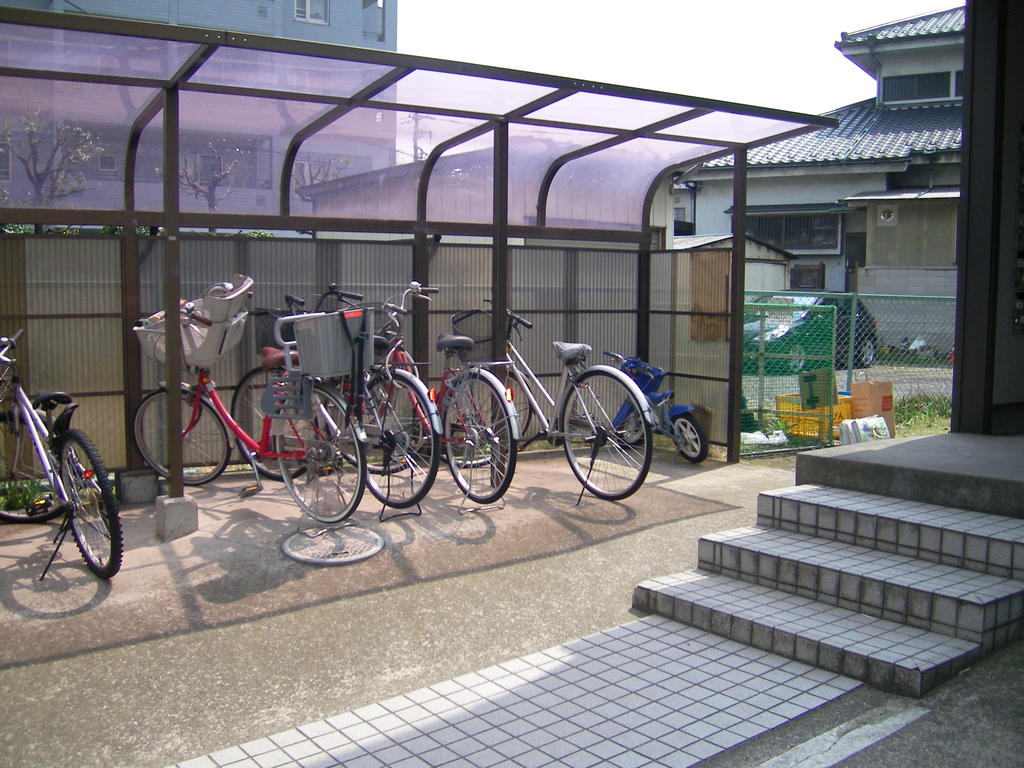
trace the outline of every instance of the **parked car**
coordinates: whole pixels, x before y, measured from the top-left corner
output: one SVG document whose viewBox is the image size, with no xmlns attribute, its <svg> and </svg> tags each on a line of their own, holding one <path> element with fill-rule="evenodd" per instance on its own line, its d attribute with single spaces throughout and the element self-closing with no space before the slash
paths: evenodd
<svg viewBox="0 0 1024 768">
<path fill-rule="evenodd" d="M 793 375 L 802 371 L 827 367 L 832 359 L 832 342 L 831 313 L 808 310 L 813 306 L 835 306 L 834 347 L 836 368 L 843 368 L 847 366 L 851 322 L 850 301 L 845 295 L 819 296 L 779 294 L 759 297 L 751 303 L 793 306 L 792 309 L 771 309 L 763 313 L 747 311 L 744 316 L 744 350 L 743 373 L 749 375 L 759 373 L 762 338 L 765 358 L 763 371 L 767 375 Z M 862 302 L 858 302 L 853 367 L 866 368 L 875 362 L 879 345 L 876 320 Z"/>
</svg>

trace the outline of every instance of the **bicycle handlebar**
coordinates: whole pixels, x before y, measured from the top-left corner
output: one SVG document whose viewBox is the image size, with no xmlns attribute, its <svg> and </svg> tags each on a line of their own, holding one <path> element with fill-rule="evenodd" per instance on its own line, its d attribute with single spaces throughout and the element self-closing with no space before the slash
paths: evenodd
<svg viewBox="0 0 1024 768">
<path fill-rule="evenodd" d="M 0 336 L 0 362 L 10 363 L 12 362 L 7 356 L 8 352 L 17 345 L 19 339 L 23 333 L 25 329 L 17 329 L 10 337 L 6 336 Z"/>
</svg>

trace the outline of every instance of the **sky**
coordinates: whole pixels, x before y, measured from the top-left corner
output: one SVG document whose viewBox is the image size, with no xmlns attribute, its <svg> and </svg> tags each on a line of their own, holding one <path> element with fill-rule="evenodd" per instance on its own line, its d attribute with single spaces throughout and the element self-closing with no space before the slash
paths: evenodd
<svg viewBox="0 0 1024 768">
<path fill-rule="evenodd" d="M 817 114 L 875 96 L 875 81 L 842 55 L 833 45 L 846 33 L 961 5 L 954 0 L 736 0 L 398 0 L 398 52 L 610 83 L 813 114 Z"/>
</svg>

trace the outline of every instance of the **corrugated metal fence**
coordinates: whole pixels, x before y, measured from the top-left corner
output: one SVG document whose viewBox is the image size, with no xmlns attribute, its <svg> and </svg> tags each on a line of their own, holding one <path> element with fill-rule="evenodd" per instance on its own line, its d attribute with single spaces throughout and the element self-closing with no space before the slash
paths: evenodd
<svg viewBox="0 0 1024 768">
<path fill-rule="evenodd" d="M 17 355 L 28 390 L 58 389 L 72 393 L 81 404 L 76 422 L 92 435 L 111 468 L 130 463 L 130 391 L 155 387 L 163 374 L 156 363 L 143 358 L 139 371 L 124 362 L 137 356 L 137 344 L 129 330 L 136 317 L 158 311 L 162 302 L 162 240 L 144 237 L 137 239 L 138 312 L 129 317 L 125 307 L 135 303 L 121 278 L 125 271 L 120 237 L 80 236 L 7 236 L 0 239 L 0 333 L 23 327 L 27 333 Z M 601 352 L 636 353 L 638 254 L 634 251 L 563 248 L 510 247 L 511 279 L 509 306 L 536 323 L 519 344 L 536 371 L 554 385 L 561 368 L 550 347 L 551 340 L 583 341 L 594 346 L 594 362 L 608 361 Z M 253 307 L 282 308 L 285 293 L 316 297 L 332 282 L 378 303 L 401 292 L 413 275 L 412 241 L 388 242 L 210 236 L 184 237 L 180 245 L 182 296 L 198 297 L 206 287 L 241 272 L 255 279 Z M 728 379 L 727 317 L 730 252 L 692 253 L 673 251 L 651 254 L 650 362 L 670 371 L 677 401 L 700 405 L 713 442 L 725 444 Z M 429 338 L 450 330 L 449 315 L 458 310 L 484 306 L 491 293 L 491 246 L 442 244 L 429 257 L 430 284 L 442 289 L 429 307 Z M 256 323 L 249 323 L 245 340 L 215 365 L 211 375 L 227 391 L 257 360 Z M 438 377 L 441 361 L 432 353 L 429 376 Z M 412 338 L 412 324 L 405 328 L 407 340 Z"/>
</svg>

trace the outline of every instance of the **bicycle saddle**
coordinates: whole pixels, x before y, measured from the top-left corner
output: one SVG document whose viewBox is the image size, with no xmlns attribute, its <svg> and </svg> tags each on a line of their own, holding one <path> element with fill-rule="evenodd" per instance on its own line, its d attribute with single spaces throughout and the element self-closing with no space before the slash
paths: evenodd
<svg viewBox="0 0 1024 768">
<path fill-rule="evenodd" d="M 32 404 L 35 409 L 41 409 L 45 411 L 49 411 L 54 409 L 59 405 L 70 405 L 73 401 L 71 396 L 62 392 L 41 392 L 32 397 Z"/>
<path fill-rule="evenodd" d="M 261 351 L 261 358 L 260 367 L 264 370 L 271 370 L 284 367 L 285 363 L 283 350 L 279 348 L 268 346 L 264 346 Z M 298 356 L 297 352 L 293 350 L 291 354 L 293 364 L 298 364 Z"/>
<path fill-rule="evenodd" d="M 558 358 L 565 363 L 581 362 L 585 361 L 592 348 L 590 345 L 583 343 L 575 343 L 555 341 L 552 344 Z"/>
<path fill-rule="evenodd" d="M 438 351 L 446 352 L 451 351 L 455 352 L 462 351 L 467 351 L 471 349 L 475 346 L 474 340 L 468 336 L 451 334 L 440 334 L 437 341 L 437 347 Z"/>
</svg>

